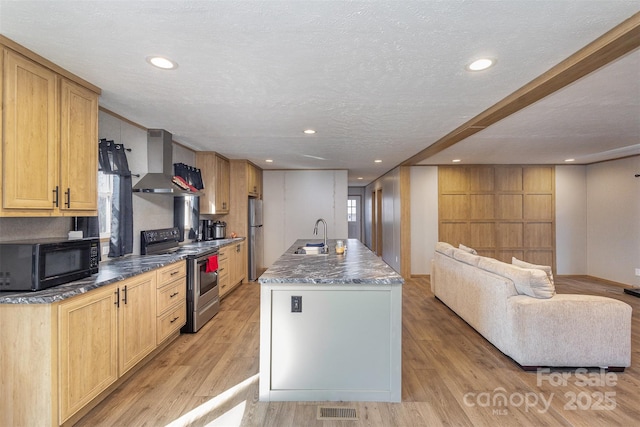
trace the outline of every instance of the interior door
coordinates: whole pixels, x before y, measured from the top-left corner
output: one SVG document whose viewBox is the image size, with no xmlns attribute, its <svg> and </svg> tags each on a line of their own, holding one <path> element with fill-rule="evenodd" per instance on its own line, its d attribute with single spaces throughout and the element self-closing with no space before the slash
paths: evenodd
<svg viewBox="0 0 640 427">
<path fill-rule="evenodd" d="M 347 216 L 348 224 L 348 238 L 358 239 L 362 241 L 362 197 L 358 195 L 348 196 Z"/>
</svg>

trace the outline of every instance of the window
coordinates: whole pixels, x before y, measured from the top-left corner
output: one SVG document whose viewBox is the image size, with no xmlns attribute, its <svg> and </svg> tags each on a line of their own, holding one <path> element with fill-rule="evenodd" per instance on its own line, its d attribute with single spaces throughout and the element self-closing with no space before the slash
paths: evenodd
<svg viewBox="0 0 640 427">
<path fill-rule="evenodd" d="M 109 238 L 111 233 L 112 207 L 113 185 L 113 175 L 109 174 L 105 174 L 99 170 L 98 175 L 98 212 L 100 232 L 100 238 Z"/>
<path fill-rule="evenodd" d="M 357 209 L 357 200 L 355 199 L 348 199 L 347 204 L 347 210 L 348 222 L 356 222 L 357 220 L 357 215 L 356 217 Z"/>
</svg>

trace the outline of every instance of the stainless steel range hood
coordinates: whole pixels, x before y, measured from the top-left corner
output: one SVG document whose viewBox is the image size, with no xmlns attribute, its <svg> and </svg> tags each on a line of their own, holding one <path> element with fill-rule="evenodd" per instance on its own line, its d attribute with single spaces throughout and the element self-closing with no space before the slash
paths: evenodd
<svg viewBox="0 0 640 427">
<path fill-rule="evenodd" d="M 165 130 L 161 129 L 148 129 L 147 134 L 148 173 L 141 178 L 133 187 L 134 192 L 165 195 L 177 197 L 192 196 L 198 196 L 203 193 L 185 190 L 172 182 L 173 174 L 173 170 L 172 153 L 173 149 L 172 142 L 172 134 Z"/>
</svg>

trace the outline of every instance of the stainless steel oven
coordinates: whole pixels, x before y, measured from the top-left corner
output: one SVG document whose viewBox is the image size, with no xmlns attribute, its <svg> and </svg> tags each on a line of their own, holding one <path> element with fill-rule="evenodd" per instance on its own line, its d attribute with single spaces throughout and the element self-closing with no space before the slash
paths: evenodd
<svg viewBox="0 0 640 427">
<path fill-rule="evenodd" d="M 187 266 L 187 321 L 181 332 L 193 333 L 198 331 L 201 327 L 218 313 L 220 305 L 219 296 L 217 262 L 218 250 L 207 245 L 203 242 L 179 246 L 180 234 L 178 227 L 163 229 L 141 231 L 141 255 L 155 255 L 175 252 L 186 256 Z"/>
<path fill-rule="evenodd" d="M 210 252 L 202 253 L 195 255 L 189 255 L 187 259 L 187 322 L 181 331 L 193 333 L 196 332 L 207 322 L 218 313 L 220 305 L 219 296 L 217 261 L 218 254 L 217 249 Z"/>
</svg>

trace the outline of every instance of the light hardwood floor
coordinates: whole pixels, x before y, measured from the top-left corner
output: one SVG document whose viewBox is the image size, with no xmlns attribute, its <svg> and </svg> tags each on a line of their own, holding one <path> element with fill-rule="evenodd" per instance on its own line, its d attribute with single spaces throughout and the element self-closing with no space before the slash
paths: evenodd
<svg viewBox="0 0 640 427">
<path fill-rule="evenodd" d="M 558 293 L 587 293 L 620 299 L 633 306 L 632 345 L 632 366 L 622 373 L 602 374 L 596 369 L 577 377 L 575 370 L 553 371 L 547 375 L 523 371 L 434 297 L 426 277 L 408 280 L 403 289 L 403 366 L 402 403 L 348 402 L 258 402 L 259 308 L 259 284 L 244 283 L 223 301 L 221 312 L 196 334 L 182 335 L 75 425 L 80 426 L 143 426 L 187 425 L 198 426 L 359 426 L 509 426 L 513 425 L 586 426 L 637 426 L 640 419 L 640 299 L 624 294 L 621 288 L 585 278 L 558 277 L 556 281 Z M 356 407 L 359 417 L 357 421 L 320 421 L 316 419 L 317 407 L 321 405 Z M 500 395 L 507 396 L 507 405 L 492 404 Z M 563 373 L 570 376 L 560 385 Z"/>
</svg>

